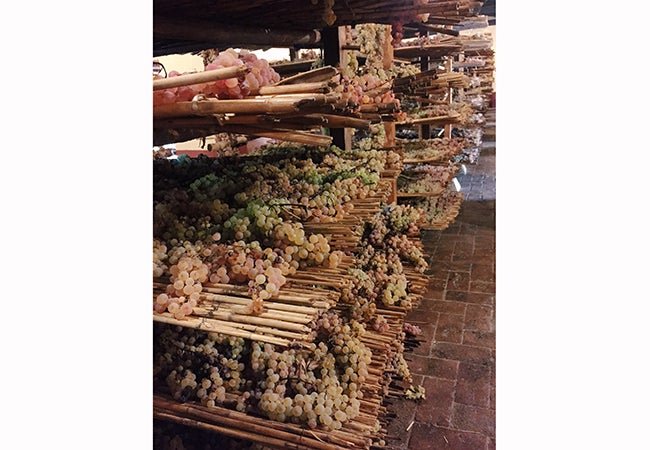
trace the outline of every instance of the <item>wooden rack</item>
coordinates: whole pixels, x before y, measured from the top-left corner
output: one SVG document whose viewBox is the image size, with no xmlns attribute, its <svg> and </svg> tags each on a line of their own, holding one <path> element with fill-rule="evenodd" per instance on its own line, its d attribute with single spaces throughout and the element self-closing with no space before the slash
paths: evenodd
<svg viewBox="0 0 650 450">
<path fill-rule="evenodd" d="M 343 26 L 366 22 L 389 24 L 403 18 L 405 23 L 418 20 L 417 14 L 428 14 L 428 31 L 459 23 L 482 3 L 466 0 L 432 3 L 414 7 L 412 0 L 392 1 L 350 0 L 346 2 L 320 2 L 316 5 L 300 0 L 283 0 L 276 2 L 253 0 L 246 3 L 228 3 L 205 0 L 154 0 L 154 56 L 212 48 L 321 46 L 323 50 L 325 65 L 337 66 L 344 53 Z M 156 145 L 222 131 L 285 139 L 290 141 L 321 145 L 333 143 L 344 149 L 351 148 L 352 129 L 369 127 L 370 119 L 341 115 L 332 110 L 338 98 L 330 92 L 311 85 L 307 91 L 284 90 L 287 84 L 282 82 L 239 101 L 199 99 L 154 109 L 154 136 Z M 154 417 L 278 448 L 334 450 L 371 448 L 373 438 L 385 432 L 374 429 L 374 420 L 386 412 L 382 403 L 390 378 L 387 373 L 389 361 L 397 351 L 406 312 L 404 308 L 379 307 L 381 314 L 388 319 L 389 330 L 382 334 L 369 330 L 363 342 L 373 350 L 372 364 L 364 394 L 362 413 L 338 431 L 309 430 L 296 424 L 275 422 L 224 408 L 208 408 L 194 403 L 180 404 L 161 392 L 154 394 Z M 268 312 L 256 317 L 240 313 L 238 308 L 247 304 L 250 300 L 243 287 L 206 284 L 194 314 L 187 320 L 179 321 L 167 314 L 154 315 L 154 321 L 252 339 L 284 347 L 298 347 L 308 352 L 314 347 L 306 325 L 320 312 L 337 307 L 338 298 L 326 283 L 319 284 L 312 273 L 306 271 L 291 278 L 292 286 L 281 289 L 279 296 L 265 303 Z M 396 204 L 399 197 L 415 196 L 397 193 L 397 173 L 384 173 L 376 196 L 360 203 L 354 214 L 343 219 L 332 241 L 341 248 L 351 249 L 355 247 L 353 228 L 379 210 L 382 203 Z M 419 302 L 426 289 L 427 276 L 409 271 L 408 276 L 415 303 Z M 279 74 L 308 72 L 313 60 L 274 65 Z M 396 140 L 396 122 L 384 122 L 387 148 L 394 148 Z M 443 47 L 421 54 L 422 64 L 443 54 Z M 395 57 L 408 60 L 408 50 L 389 54 L 383 63 L 390 65 Z M 154 84 L 154 89 L 161 89 L 187 80 L 169 80 Z M 341 271 L 332 274 L 332 279 L 346 278 L 344 265 Z M 158 280 L 154 287 L 159 293 L 166 280 Z M 451 123 L 445 123 L 445 136 L 451 137 Z M 421 132 L 433 122 L 419 122 Z M 305 229 L 318 228 L 318 224 L 305 224 Z M 382 120 L 381 112 L 366 112 L 378 115 L 374 120 Z M 435 196 L 433 192 L 417 196 Z M 277 14 L 282 9 L 290 14 Z M 456 51 L 448 46 L 444 51 Z M 451 73 L 451 59 L 447 68 Z"/>
</svg>

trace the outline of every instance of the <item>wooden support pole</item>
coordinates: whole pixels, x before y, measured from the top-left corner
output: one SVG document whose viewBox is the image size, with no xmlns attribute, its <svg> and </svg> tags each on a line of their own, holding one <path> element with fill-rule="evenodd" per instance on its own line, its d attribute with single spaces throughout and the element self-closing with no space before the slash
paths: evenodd
<svg viewBox="0 0 650 450">
<path fill-rule="evenodd" d="M 343 55 L 342 45 L 345 43 L 345 27 L 328 27 L 323 29 L 321 38 L 323 45 L 323 62 L 325 66 L 340 67 Z M 338 147 L 347 150 L 351 149 L 351 132 L 343 128 L 330 128 L 329 133 L 332 138 L 332 143 Z"/>
<path fill-rule="evenodd" d="M 444 127 L 444 138 L 451 138 L 452 125 L 447 123 Z M 452 70 L 452 61 L 453 57 L 449 56 L 445 63 L 446 72 L 451 74 Z M 453 101 L 452 95 L 453 91 L 453 87 L 449 87 L 449 93 L 448 97 L 449 105 L 451 105 Z"/>
<path fill-rule="evenodd" d="M 248 27 L 213 23 L 199 20 L 179 20 L 156 16 L 154 18 L 153 31 L 154 37 L 201 41 L 213 43 L 227 43 L 232 46 L 249 46 L 253 45 L 268 46 L 292 46 L 296 44 L 312 44 L 320 42 L 321 36 L 319 30 L 283 30 L 261 29 L 257 27 Z"/>
<path fill-rule="evenodd" d="M 431 129 L 429 124 L 422 124 L 419 128 L 419 133 L 420 139 L 429 139 L 431 136 Z M 422 55 L 420 61 L 420 68 L 421 72 L 425 72 L 429 71 L 430 67 L 430 59 L 428 55 Z M 428 31 L 425 31 L 425 36 L 428 36 Z"/>
<path fill-rule="evenodd" d="M 388 69 L 393 65 L 394 53 L 392 43 L 391 28 L 389 25 L 385 32 L 385 45 L 383 54 L 384 58 L 382 62 L 384 69 Z M 396 144 L 396 127 L 395 122 L 384 122 L 384 128 L 386 135 L 384 145 L 384 147 L 394 147 Z"/>
<path fill-rule="evenodd" d="M 180 75 L 175 77 L 153 80 L 153 91 L 170 88 L 204 83 L 231 78 L 236 78 L 246 74 L 251 70 L 245 66 L 236 66 L 194 73 Z"/>
<path fill-rule="evenodd" d="M 426 32 L 430 31 L 433 32 L 443 34 L 454 36 L 459 36 L 460 32 L 456 30 L 450 29 L 443 27 L 438 27 L 423 23 L 418 23 L 416 26 L 421 32 L 425 31 Z"/>
</svg>

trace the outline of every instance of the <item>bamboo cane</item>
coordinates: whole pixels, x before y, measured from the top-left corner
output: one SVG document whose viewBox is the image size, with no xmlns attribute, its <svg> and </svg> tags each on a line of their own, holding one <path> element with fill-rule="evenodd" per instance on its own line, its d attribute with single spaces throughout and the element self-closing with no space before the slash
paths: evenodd
<svg viewBox="0 0 650 450">
<path fill-rule="evenodd" d="M 296 83 L 283 85 L 278 85 L 264 86 L 260 87 L 256 93 L 250 93 L 253 95 L 280 95 L 285 94 L 308 93 L 329 93 L 331 89 L 328 83 L 323 81 L 323 82 Z"/>
<path fill-rule="evenodd" d="M 454 123 L 459 120 L 460 116 L 456 114 L 450 114 L 448 115 L 432 117 L 428 117 L 415 119 L 409 119 L 405 121 L 396 123 L 399 125 L 419 125 L 423 124 L 444 123 Z"/>
<path fill-rule="evenodd" d="M 233 425 L 238 422 L 239 427 L 263 427 L 265 433 L 268 429 L 268 436 L 282 437 L 282 433 L 289 433 L 296 438 L 302 436 L 313 436 L 322 443 L 336 443 L 362 447 L 368 444 L 369 438 L 365 438 L 348 433 L 342 430 L 328 432 L 323 430 L 307 430 L 299 425 L 279 422 L 250 415 L 221 407 L 209 408 L 194 404 L 188 405 L 180 405 L 159 395 L 154 395 L 154 405 L 161 410 L 169 410 L 190 417 L 215 423 Z"/>
<path fill-rule="evenodd" d="M 265 306 L 269 304 L 269 308 L 307 314 L 312 314 L 319 310 L 329 308 L 330 303 L 336 299 L 325 300 L 325 296 L 331 296 L 330 292 L 308 291 L 300 293 L 292 289 L 283 287 L 281 291 L 271 300 L 265 300 Z M 219 284 L 205 283 L 202 288 L 202 295 L 206 296 L 210 294 L 221 294 L 220 301 L 233 303 L 244 306 L 250 304 L 250 298 L 247 287 L 225 284 Z M 154 283 L 154 287 L 164 292 L 166 285 L 165 281 L 164 282 Z M 299 303 L 309 305 L 307 306 L 302 306 L 284 303 L 279 302 Z"/>
<path fill-rule="evenodd" d="M 290 277 L 290 279 L 298 279 L 296 278 L 314 280 L 312 281 L 318 282 L 322 281 L 329 282 L 330 278 L 325 274 L 318 270 L 314 271 L 305 270 L 298 272 Z"/>
<path fill-rule="evenodd" d="M 368 120 L 346 116 L 335 115 L 329 114 L 323 114 L 320 116 L 325 119 L 327 126 L 331 128 L 349 128 L 364 129 L 366 130 L 370 128 L 370 121 Z"/>
<path fill-rule="evenodd" d="M 303 72 L 310 69 L 316 61 L 316 59 L 303 59 L 290 62 L 286 62 L 270 63 L 270 66 L 281 76 L 287 76 L 287 74 L 294 74 L 299 72 Z"/>
<path fill-rule="evenodd" d="M 229 436 L 265 444 L 270 444 L 280 448 L 331 450 L 345 450 L 346 447 L 342 447 L 319 440 L 309 438 L 307 433 L 299 429 L 295 431 L 284 431 L 269 427 L 263 422 L 270 422 L 259 419 L 254 421 L 247 418 L 232 419 L 226 416 L 221 416 L 214 414 L 208 416 L 192 411 L 192 415 L 211 422 L 215 422 L 221 425 L 216 425 L 198 420 L 178 416 L 172 413 L 179 412 L 184 413 L 186 412 L 167 404 L 154 410 L 154 416 L 162 419 L 176 421 L 187 425 L 218 432 Z M 243 428 L 251 431 L 242 431 Z M 155 404 L 160 402 L 155 399 Z"/>
<path fill-rule="evenodd" d="M 272 320 L 280 320 L 284 322 L 290 322 L 298 324 L 305 324 L 312 320 L 314 315 L 319 311 L 315 309 L 312 314 L 306 314 L 294 312 L 286 310 L 280 310 L 270 309 L 266 301 L 264 301 L 265 312 L 255 317 Z M 221 303 L 215 304 L 204 301 L 194 308 L 195 314 L 207 316 L 215 318 L 218 313 L 225 314 L 237 314 L 238 308 L 233 309 L 232 305 Z M 249 306 L 250 300 L 245 303 L 238 303 L 237 306 Z M 206 296 L 209 301 L 210 298 Z"/>
<path fill-rule="evenodd" d="M 309 342 L 313 339 L 308 332 L 299 333 L 282 330 L 275 328 L 265 327 L 228 321 L 223 321 L 215 319 L 210 319 L 210 324 L 218 326 L 223 330 L 227 330 L 226 334 L 230 334 L 231 329 L 242 330 L 258 335 L 273 336 L 281 338 L 288 339 L 295 341 L 302 341 Z M 198 316 L 202 317 L 208 315 L 203 313 L 200 309 L 195 307 L 193 312 L 193 316 Z"/>
<path fill-rule="evenodd" d="M 246 66 L 233 66 L 235 67 L 230 67 L 204 71 L 203 72 L 179 75 L 179 76 L 161 79 L 153 80 L 153 90 L 155 91 L 170 88 L 191 85 L 238 77 L 244 75 L 251 70 Z"/>
<path fill-rule="evenodd" d="M 417 29 L 421 31 L 427 31 L 454 36 L 459 36 L 460 32 L 456 30 L 449 29 L 441 27 L 437 27 L 424 23 L 417 24 Z"/>
<path fill-rule="evenodd" d="M 322 115 L 313 114 L 308 117 L 304 115 L 300 116 L 288 115 L 247 115 L 238 114 L 233 116 L 228 115 L 221 121 L 224 124 L 251 125 L 265 128 L 272 127 L 288 129 L 299 129 L 319 127 L 325 125 L 326 121 Z"/>
<path fill-rule="evenodd" d="M 225 125 L 219 128 L 225 132 L 239 134 L 251 135 L 286 141 L 295 142 L 308 145 L 319 146 L 330 146 L 333 137 L 320 134 L 307 133 L 299 130 L 271 129 L 266 129 L 261 127 L 242 125 Z"/>
<path fill-rule="evenodd" d="M 272 113 L 294 113 L 299 111 L 299 100 L 294 98 L 257 98 L 253 99 L 229 100 L 206 99 L 199 101 L 179 102 L 167 105 L 157 106 L 153 108 L 153 114 L 154 118 L 170 118 L 197 115 L 207 115 L 233 113 L 253 114 Z"/>
<path fill-rule="evenodd" d="M 312 279 L 295 278 L 291 278 L 290 280 L 295 283 L 306 285 L 318 285 L 334 287 L 341 287 L 341 283 L 332 281 L 322 280 L 318 280 L 316 281 Z"/>
<path fill-rule="evenodd" d="M 284 78 L 277 83 L 276 86 L 287 85 L 299 83 L 320 82 L 328 81 L 338 73 L 337 69 L 331 66 L 323 67 Z"/>
<path fill-rule="evenodd" d="M 266 326 L 275 328 L 288 330 L 298 332 L 307 332 L 311 330 L 303 324 L 310 322 L 308 320 L 301 322 L 292 322 L 277 319 L 277 315 L 272 315 L 272 318 L 241 314 L 234 312 L 223 311 L 217 310 L 213 310 L 210 314 L 209 319 L 214 319 L 229 322 L 236 322 L 254 325 Z M 161 314 L 154 314 L 154 318 L 164 317 L 168 318 L 173 316 L 169 313 L 163 313 Z M 197 320 L 208 320 L 208 318 L 197 318 Z M 266 315 L 268 313 L 263 313 L 259 316 Z"/>
<path fill-rule="evenodd" d="M 379 123 L 383 120 L 381 114 L 371 113 L 362 113 L 361 116 L 362 119 L 369 121 L 373 124 Z"/>
<path fill-rule="evenodd" d="M 380 95 L 382 95 L 387 92 L 391 90 L 392 87 L 390 82 L 388 81 L 383 83 L 379 86 L 375 88 L 364 92 L 365 95 L 367 95 L 372 98 L 373 97 Z"/>
<path fill-rule="evenodd" d="M 449 17 L 433 15 L 430 15 L 425 23 L 431 24 L 444 25 L 456 25 L 462 22 L 464 18 L 458 17 Z"/>
<path fill-rule="evenodd" d="M 179 416 L 162 411 L 158 409 L 154 409 L 153 417 L 160 420 L 164 420 L 177 423 L 186 426 L 204 430 L 222 435 L 244 440 L 261 443 L 272 446 L 275 448 L 285 448 L 288 444 L 286 439 L 278 439 L 257 433 L 243 431 L 230 427 L 225 427 L 211 424 Z M 312 447 L 293 447 L 297 449 L 307 449 Z"/>
<path fill-rule="evenodd" d="M 196 329 L 211 332 L 216 332 L 228 335 L 256 341 L 266 342 L 284 347 L 288 347 L 292 342 L 287 339 L 264 335 L 258 334 L 230 327 L 226 327 L 212 323 L 211 319 L 201 318 L 186 318 L 182 320 L 176 319 L 170 315 L 158 314 L 154 314 L 154 321 L 162 323 Z"/>
<path fill-rule="evenodd" d="M 393 102 L 387 103 L 374 103 L 364 104 L 360 106 L 361 113 L 384 112 L 394 112 L 398 110 L 397 104 Z"/>
</svg>

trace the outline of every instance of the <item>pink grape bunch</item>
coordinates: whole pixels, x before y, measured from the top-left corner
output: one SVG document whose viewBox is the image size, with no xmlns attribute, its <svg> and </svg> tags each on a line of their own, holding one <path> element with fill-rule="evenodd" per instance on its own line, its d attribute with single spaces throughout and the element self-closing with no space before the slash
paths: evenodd
<svg viewBox="0 0 650 450">
<path fill-rule="evenodd" d="M 388 82 L 383 80 L 375 74 L 369 73 L 364 74 L 352 77 L 341 75 L 340 80 L 333 89 L 334 92 L 340 94 L 342 101 L 347 103 L 347 107 L 353 111 L 357 111 L 360 105 L 387 103 L 395 103 L 398 111 L 401 107 L 400 99 L 396 98 L 391 88 L 387 90 L 382 89 Z"/>
<path fill-rule="evenodd" d="M 223 99 L 240 99 L 250 95 L 257 95 L 260 87 L 276 84 L 280 80 L 280 76 L 269 64 L 267 60 L 259 58 L 248 50 L 242 50 L 238 52 L 230 48 L 219 53 L 215 59 L 205 67 L 205 71 L 213 70 L 222 68 L 244 66 L 250 71 L 241 77 L 228 79 L 158 90 L 153 92 L 153 106 L 157 106 L 191 100 L 199 94 L 209 97 Z M 168 73 L 168 78 L 172 78 L 183 74 L 173 70 Z"/>
<path fill-rule="evenodd" d="M 263 248 L 258 241 L 247 243 L 243 241 L 238 241 L 232 244 L 214 244 L 208 247 L 210 254 L 207 258 L 210 269 L 209 281 L 214 284 L 247 284 L 252 299 L 249 313 L 258 314 L 262 312 L 264 300 L 276 296 L 282 286 L 287 282 L 286 276 L 295 272 L 295 268 L 283 258 L 281 253 L 269 247 Z M 215 241 L 220 240 L 220 236 L 216 232 Z"/>
<path fill-rule="evenodd" d="M 180 258 L 178 262 L 169 268 L 170 276 L 170 283 L 166 288 L 165 292 L 158 295 L 155 300 L 154 307 L 154 311 L 158 313 L 168 312 L 173 314 L 174 318 L 180 320 L 192 314 L 193 308 L 197 306 L 202 290 L 202 284 L 208 280 L 208 275 L 209 269 L 198 256 L 191 256 L 185 255 Z"/>
<path fill-rule="evenodd" d="M 422 329 L 418 326 L 408 322 L 404 322 L 403 325 L 403 329 L 404 333 L 408 336 L 418 336 L 422 333 Z"/>
</svg>

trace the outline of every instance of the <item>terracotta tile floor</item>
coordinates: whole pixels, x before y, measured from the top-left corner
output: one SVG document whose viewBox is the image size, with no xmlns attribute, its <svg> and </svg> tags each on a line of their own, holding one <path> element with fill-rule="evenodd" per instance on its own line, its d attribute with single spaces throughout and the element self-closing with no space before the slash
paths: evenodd
<svg viewBox="0 0 650 450">
<path fill-rule="evenodd" d="M 457 177 L 466 196 L 459 215 L 451 226 L 443 231 L 431 231 L 423 233 L 422 240 L 430 259 L 429 273 L 432 277 L 429 290 L 418 308 L 407 315 L 407 321 L 419 326 L 423 332 L 419 337 L 421 344 L 406 355 L 414 385 L 422 385 L 426 390 L 426 399 L 417 401 L 402 399 L 392 401 L 391 409 L 396 415 L 388 427 L 389 439 L 386 444 L 390 449 L 409 450 L 443 449 L 462 450 L 486 450 L 495 448 L 495 362 L 496 358 L 495 337 L 495 151 L 487 148 L 481 154 L 476 164 L 467 164 L 467 174 Z"/>
</svg>

